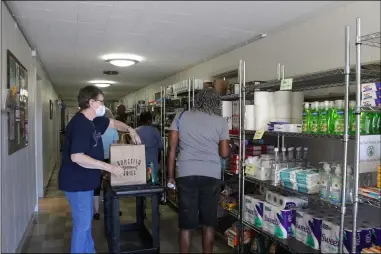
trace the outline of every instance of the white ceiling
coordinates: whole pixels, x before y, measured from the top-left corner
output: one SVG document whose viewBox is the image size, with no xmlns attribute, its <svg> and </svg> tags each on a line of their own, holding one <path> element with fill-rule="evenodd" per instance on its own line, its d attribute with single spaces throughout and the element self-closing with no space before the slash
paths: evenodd
<svg viewBox="0 0 381 254">
<path fill-rule="evenodd" d="M 300 1 L 281 2 L 273 1 L 196 1 L 192 2 L 178 1 L 94 1 L 90 2 L 72 1 L 7 1 L 8 5 L 32 46 L 36 48 L 39 56 L 62 99 L 76 96 L 79 87 L 84 85 L 87 81 L 95 79 L 110 79 L 110 77 L 102 74 L 103 70 L 118 70 L 120 75 L 111 77 L 117 84 L 105 89 L 108 98 L 118 99 L 130 92 L 160 80 L 190 65 L 256 36 L 303 17 L 333 2 L 327 1 L 304 2 Z M 106 63 L 99 58 L 107 53 L 129 53 L 143 56 L 147 60 L 128 68 L 118 68 Z"/>
</svg>

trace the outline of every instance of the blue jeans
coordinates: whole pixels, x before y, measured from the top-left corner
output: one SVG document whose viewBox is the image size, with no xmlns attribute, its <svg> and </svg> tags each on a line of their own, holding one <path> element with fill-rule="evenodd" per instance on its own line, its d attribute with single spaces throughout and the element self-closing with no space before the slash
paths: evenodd
<svg viewBox="0 0 381 254">
<path fill-rule="evenodd" d="M 64 192 L 68 200 L 70 205 L 73 222 L 73 227 L 71 245 L 71 253 L 95 253 L 94 243 L 92 238 L 92 234 L 91 227 L 92 229 L 93 206 L 93 198 L 94 192 L 92 189 L 91 191 L 73 192 Z"/>
</svg>

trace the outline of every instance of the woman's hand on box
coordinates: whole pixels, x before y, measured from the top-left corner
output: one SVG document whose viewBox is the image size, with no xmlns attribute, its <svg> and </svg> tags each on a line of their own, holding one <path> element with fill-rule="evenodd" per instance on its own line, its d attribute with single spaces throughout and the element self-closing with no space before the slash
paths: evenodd
<svg viewBox="0 0 381 254">
<path fill-rule="evenodd" d="M 115 176 L 121 177 L 123 175 L 124 171 L 121 167 L 110 164 L 109 165 L 105 170 L 112 174 L 117 175 Z"/>
</svg>

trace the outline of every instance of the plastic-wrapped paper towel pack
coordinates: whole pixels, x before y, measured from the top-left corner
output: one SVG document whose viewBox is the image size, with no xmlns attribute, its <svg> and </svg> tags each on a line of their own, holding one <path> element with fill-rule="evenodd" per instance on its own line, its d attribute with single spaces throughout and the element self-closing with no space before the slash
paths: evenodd
<svg viewBox="0 0 381 254">
<path fill-rule="evenodd" d="M 244 219 L 248 222 L 259 228 L 262 228 L 263 222 L 263 206 L 264 200 L 263 202 L 263 197 L 258 195 L 245 195 L 245 210 Z"/>
<path fill-rule="evenodd" d="M 295 210 L 287 210 L 281 209 L 269 203 L 265 202 L 264 204 L 263 217 L 263 229 L 271 234 L 272 234 L 281 239 L 285 239 L 294 236 L 293 227 L 293 219 L 295 216 Z"/>
</svg>

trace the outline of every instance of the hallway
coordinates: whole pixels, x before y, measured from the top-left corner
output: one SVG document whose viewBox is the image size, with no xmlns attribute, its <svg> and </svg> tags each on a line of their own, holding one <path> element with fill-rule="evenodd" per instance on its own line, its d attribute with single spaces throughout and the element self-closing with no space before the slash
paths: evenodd
<svg viewBox="0 0 381 254">
<path fill-rule="evenodd" d="M 70 253 L 70 242 L 72 226 L 72 220 L 68 203 L 63 193 L 57 189 L 57 182 L 58 170 L 55 171 L 47 189 L 46 197 L 39 200 L 39 212 L 36 216 L 34 223 L 21 251 L 23 253 Z M 169 206 L 160 206 L 161 220 L 161 253 L 178 253 L 177 238 L 177 215 Z M 103 217 L 98 221 L 93 221 L 93 236 L 97 253 L 107 253 L 108 248 L 104 234 Z M 135 217 L 135 204 L 133 199 L 124 199 L 121 203 L 121 209 L 123 213 L 121 220 L 125 222 L 132 222 Z M 193 234 L 191 253 L 201 253 L 201 234 L 197 232 Z M 220 239 L 216 239 L 216 244 L 214 250 L 215 253 L 230 253 L 233 251 L 227 245 L 221 242 Z M 147 226 L 150 230 L 151 224 L 150 218 L 151 218 L 150 210 L 148 207 L 147 212 Z"/>
</svg>

